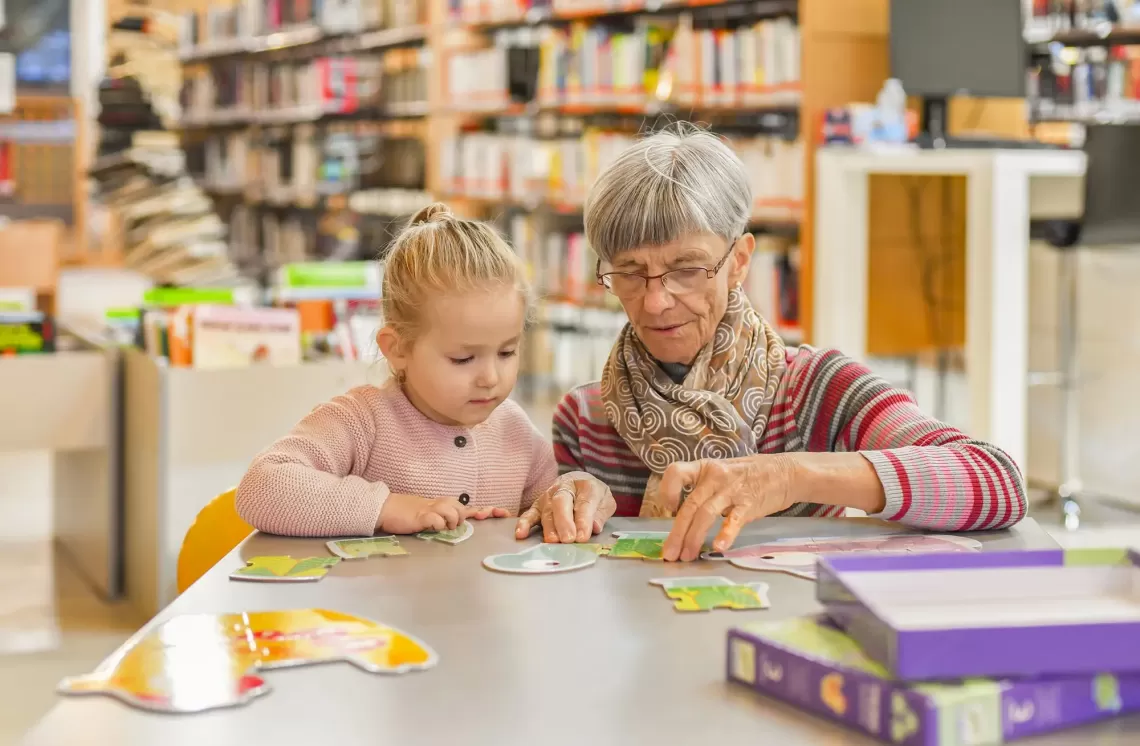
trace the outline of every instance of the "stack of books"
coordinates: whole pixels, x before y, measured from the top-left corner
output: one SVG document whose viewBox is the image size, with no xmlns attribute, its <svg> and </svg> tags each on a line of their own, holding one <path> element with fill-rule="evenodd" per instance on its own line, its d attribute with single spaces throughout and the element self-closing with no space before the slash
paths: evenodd
<svg viewBox="0 0 1140 746">
<path fill-rule="evenodd" d="M 224 225 L 217 215 L 211 200 L 187 175 L 186 159 L 177 134 L 166 129 L 177 114 L 176 87 L 171 84 L 170 71 L 179 67 L 173 48 L 163 42 L 154 25 L 125 18 L 116 24 L 115 37 L 136 36 L 144 39 L 130 43 L 115 43 L 115 55 L 98 92 L 101 109 L 98 154 L 89 172 L 98 201 L 109 211 L 127 266 L 149 276 L 157 283 L 174 284 L 229 282 L 235 278 L 235 270 L 228 258 Z"/>
</svg>

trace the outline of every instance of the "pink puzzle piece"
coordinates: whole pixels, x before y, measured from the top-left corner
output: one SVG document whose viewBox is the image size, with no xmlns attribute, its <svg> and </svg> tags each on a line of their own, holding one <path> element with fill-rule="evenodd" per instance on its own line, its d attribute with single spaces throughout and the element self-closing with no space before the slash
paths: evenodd
<svg viewBox="0 0 1140 746">
<path fill-rule="evenodd" d="M 731 549 L 722 553 L 705 553 L 702 558 L 727 560 L 735 566 L 746 569 L 782 572 L 810 579 L 817 578 L 816 559 L 823 554 L 861 552 L 874 553 L 912 553 L 977 551 L 981 549 L 981 543 L 973 539 L 950 535 L 906 534 L 893 534 L 884 536 L 861 538 L 838 537 L 781 539 L 761 544 Z"/>
</svg>

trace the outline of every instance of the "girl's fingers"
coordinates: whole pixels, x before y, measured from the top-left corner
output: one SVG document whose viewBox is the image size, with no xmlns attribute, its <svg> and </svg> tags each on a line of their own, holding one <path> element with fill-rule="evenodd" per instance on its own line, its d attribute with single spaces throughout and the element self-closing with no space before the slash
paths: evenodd
<svg viewBox="0 0 1140 746">
<path fill-rule="evenodd" d="M 426 531 L 432 530 L 435 531 L 441 531 L 446 529 L 446 521 L 443 516 L 436 512 L 428 510 L 423 513 L 420 520 L 422 526 L 421 530 Z"/>
<path fill-rule="evenodd" d="M 442 516 L 445 520 L 447 529 L 453 529 L 457 527 L 461 521 L 460 511 L 460 507 L 457 503 L 449 502 L 439 502 L 435 508 L 436 512 Z"/>
</svg>

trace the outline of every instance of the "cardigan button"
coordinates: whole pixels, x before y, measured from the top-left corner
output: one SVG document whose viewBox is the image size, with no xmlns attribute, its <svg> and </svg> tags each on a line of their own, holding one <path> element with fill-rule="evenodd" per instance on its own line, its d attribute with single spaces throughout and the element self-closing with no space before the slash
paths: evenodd
<svg viewBox="0 0 1140 746">
<path fill-rule="evenodd" d="M 462 493 L 459 497 L 459 503 L 465 506 L 469 504 L 471 498 L 468 493 Z"/>
<path fill-rule="evenodd" d="M 463 436 L 457 436 L 454 440 L 455 446 L 459 448 L 464 448 L 467 444 L 467 439 Z"/>
</svg>

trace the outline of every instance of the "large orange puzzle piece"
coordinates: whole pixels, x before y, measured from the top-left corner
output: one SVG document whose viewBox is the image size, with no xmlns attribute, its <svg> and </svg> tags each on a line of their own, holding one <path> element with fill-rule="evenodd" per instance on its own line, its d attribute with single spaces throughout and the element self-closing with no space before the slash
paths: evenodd
<svg viewBox="0 0 1140 746">
<path fill-rule="evenodd" d="M 69 694 L 106 694 L 146 709 L 173 712 L 194 712 L 242 704 L 270 690 L 259 674 L 259 670 L 344 660 L 372 673 L 398 673 L 429 668 L 438 661 L 434 651 L 417 639 L 391 627 L 348 614 L 318 609 L 178 616 L 134 636 L 89 675 L 63 680 L 59 691 Z"/>
</svg>

